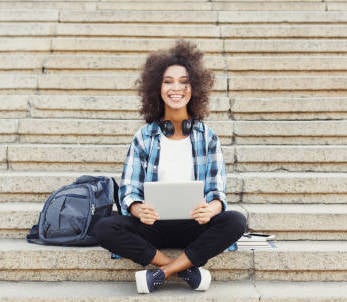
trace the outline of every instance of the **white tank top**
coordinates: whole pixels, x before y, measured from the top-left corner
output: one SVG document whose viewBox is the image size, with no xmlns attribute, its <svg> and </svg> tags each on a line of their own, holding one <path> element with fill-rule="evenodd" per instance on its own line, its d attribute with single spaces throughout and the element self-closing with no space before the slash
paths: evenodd
<svg viewBox="0 0 347 302">
<path fill-rule="evenodd" d="M 160 144 L 160 155 L 158 169 L 158 180 L 161 181 L 176 182 L 189 181 L 194 180 L 194 171 L 193 164 L 192 147 L 191 143 L 190 136 L 186 138 L 179 140 L 168 139 L 165 135 L 161 135 Z"/>
</svg>

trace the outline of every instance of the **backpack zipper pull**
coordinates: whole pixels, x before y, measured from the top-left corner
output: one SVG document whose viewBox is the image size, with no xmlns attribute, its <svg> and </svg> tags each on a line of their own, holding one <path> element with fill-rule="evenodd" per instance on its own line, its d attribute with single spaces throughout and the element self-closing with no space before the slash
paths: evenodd
<svg viewBox="0 0 347 302">
<path fill-rule="evenodd" d="M 95 213 L 96 208 L 94 204 L 92 204 L 91 207 L 91 214 L 94 215 Z"/>
</svg>

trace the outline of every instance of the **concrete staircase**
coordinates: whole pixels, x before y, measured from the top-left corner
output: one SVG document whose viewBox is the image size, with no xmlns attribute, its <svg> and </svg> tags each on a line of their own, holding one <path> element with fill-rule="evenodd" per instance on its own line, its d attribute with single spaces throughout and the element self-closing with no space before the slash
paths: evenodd
<svg viewBox="0 0 347 302">
<path fill-rule="evenodd" d="M 347 301 L 347 49 L 347 2 L 326 0 L 288 1 L 275 0 L 271 1 L 119 1 L 115 0 L 45 1 L 0 1 L 0 301 L 191 301 Z M 250 230 L 275 234 L 277 248 L 226 252 L 207 263 L 215 281 L 207 293 L 192 292 L 176 280 L 170 281 L 167 287 L 149 296 L 137 296 L 134 281 L 134 271 L 142 268 L 126 259 L 111 260 L 108 252 L 98 247 L 86 248 L 67 248 L 30 245 L 23 239 L 31 225 L 35 223 L 43 203 L 50 192 L 84 174 L 111 175 L 119 179 L 128 144 L 134 133 L 143 123 L 139 115 L 135 84 L 141 65 L 149 51 L 170 46 L 180 37 L 195 41 L 205 53 L 206 65 L 215 71 L 216 81 L 211 97 L 211 112 L 207 123 L 213 127 L 222 140 L 228 175 L 227 193 L 230 207 L 247 214 Z"/>
</svg>

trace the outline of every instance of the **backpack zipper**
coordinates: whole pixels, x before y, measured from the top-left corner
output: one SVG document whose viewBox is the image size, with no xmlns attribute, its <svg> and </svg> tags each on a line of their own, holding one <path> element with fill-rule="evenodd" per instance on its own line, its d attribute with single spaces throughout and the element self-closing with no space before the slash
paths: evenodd
<svg viewBox="0 0 347 302">
<path fill-rule="evenodd" d="M 91 207 L 91 215 L 93 216 L 95 214 L 95 210 L 96 210 L 95 204 L 92 204 Z"/>
</svg>

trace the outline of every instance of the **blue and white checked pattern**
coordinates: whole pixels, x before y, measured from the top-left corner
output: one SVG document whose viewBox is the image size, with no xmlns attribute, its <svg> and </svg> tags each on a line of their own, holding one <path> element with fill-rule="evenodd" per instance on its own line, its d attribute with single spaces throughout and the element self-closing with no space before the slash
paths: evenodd
<svg viewBox="0 0 347 302">
<path fill-rule="evenodd" d="M 158 168 L 160 153 L 160 137 L 162 133 L 158 124 L 154 122 L 145 125 L 137 131 L 129 147 L 123 170 L 119 191 L 119 198 L 121 205 L 123 215 L 129 215 L 128 208 L 134 201 L 138 201 L 142 202 L 144 200 L 143 183 L 151 181 L 158 181 Z M 226 182 L 225 167 L 219 139 L 207 125 L 200 121 L 195 121 L 190 136 L 191 140 L 194 166 L 194 174 L 195 180 L 201 180 L 205 182 L 204 191 L 206 201 L 210 202 L 215 199 L 222 201 L 224 210 L 226 206 L 225 186 Z"/>
</svg>

